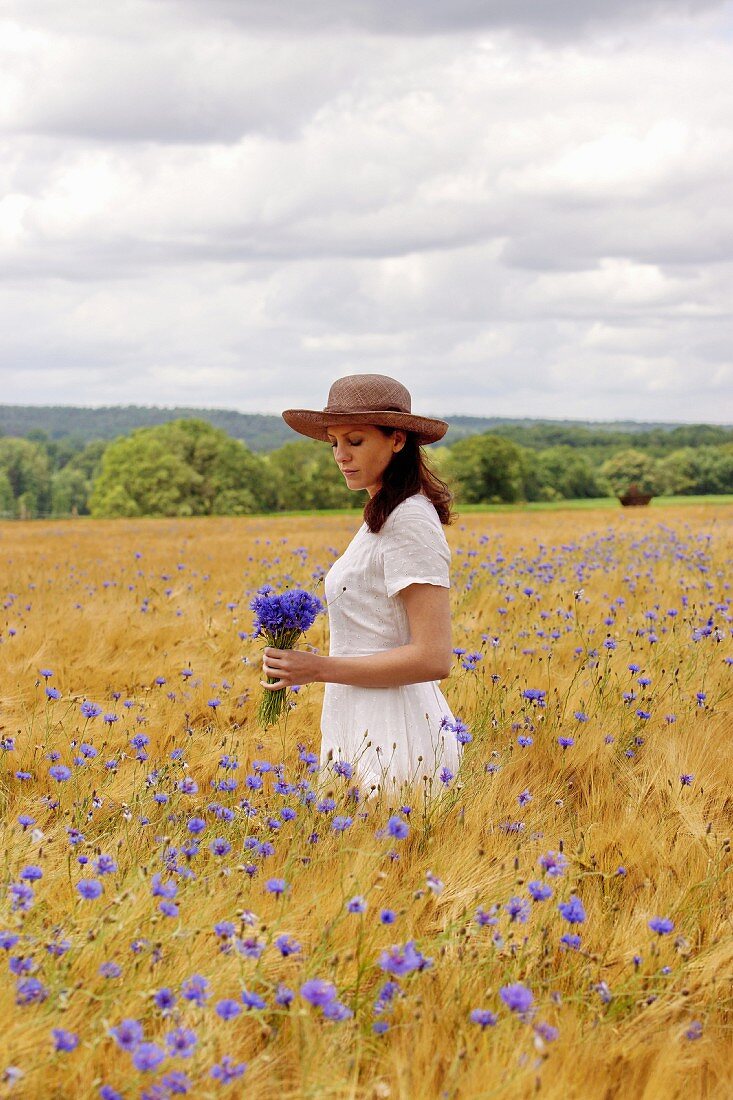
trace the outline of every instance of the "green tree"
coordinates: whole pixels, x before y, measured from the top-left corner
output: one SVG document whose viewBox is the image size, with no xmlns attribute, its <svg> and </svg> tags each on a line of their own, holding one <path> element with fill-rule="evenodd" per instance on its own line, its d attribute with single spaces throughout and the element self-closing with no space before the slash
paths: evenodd
<svg viewBox="0 0 733 1100">
<path fill-rule="evenodd" d="M 453 485 L 458 499 L 466 503 L 495 502 L 513 502 L 525 498 L 525 478 L 528 472 L 528 461 L 523 448 L 507 439 L 491 433 L 460 439 L 449 448 L 449 454 L 443 463 L 443 469 Z"/>
<path fill-rule="evenodd" d="M 265 460 L 252 454 L 243 444 L 203 420 L 177 420 L 156 427 L 140 429 L 111 443 L 105 450 L 89 503 L 92 516 L 129 516 L 142 515 L 175 516 L 221 514 L 245 514 L 274 507 L 277 495 L 268 478 Z"/>
<path fill-rule="evenodd" d="M 665 492 L 672 494 L 716 494 L 733 492 L 733 446 L 727 444 L 723 446 L 713 446 L 685 447 L 674 451 L 659 462 L 659 466 Z"/>
<path fill-rule="evenodd" d="M 30 518 L 49 511 L 51 502 L 51 486 L 50 469 L 48 457 L 42 445 L 25 439 L 2 437 L 0 441 L 0 471 L 9 485 L 13 500 L 12 510 L 22 518 Z"/>
<path fill-rule="evenodd" d="M 657 494 L 663 486 L 657 461 L 650 456 L 636 449 L 628 449 L 616 453 L 603 464 L 600 471 L 616 496 L 622 496 L 634 485 L 643 493 Z"/>
<path fill-rule="evenodd" d="M 334 461 L 332 449 L 328 444 L 313 440 L 297 440 L 270 453 L 267 460 L 276 487 L 277 509 L 282 510 L 357 507 L 363 506 L 365 498 L 364 493 L 357 493 L 347 487 L 343 476 Z"/>
<path fill-rule="evenodd" d="M 569 445 L 560 445 L 538 452 L 536 456 L 536 476 L 541 488 L 541 495 L 538 499 L 576 499 L 601 497 L 605 495 L 605 487 L 585 455 Z"/>
</svg>

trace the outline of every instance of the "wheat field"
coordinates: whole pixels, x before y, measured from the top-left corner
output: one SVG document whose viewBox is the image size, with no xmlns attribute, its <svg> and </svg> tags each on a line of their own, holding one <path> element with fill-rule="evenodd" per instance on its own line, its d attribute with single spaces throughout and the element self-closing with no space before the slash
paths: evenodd
<svg viewBox="0 0 733 1100">
<path fill-rule="evenodd" d="M 264 734 L 256 724 L 261 641 L 252 637 L 251 597 L 263 583 L 322 591 L 322 576 L 360 522 L 359 515 L 186 520 L 84 521 L 0 524 L 0 821 L 4 859 L 0 896 L 0 1097 L 68 1097 L 439 1098 L 720 1098 L 733 1096 L 731 871 L 733 680 L 733 508 L 689 507 L 460 515 L 448 532 L 453 554 L 454 669 L 442 690 L 471 733 L 457 777 L 365 798 L 355 776 L 317 773 L 321 685 L 302 687 L 281 723 Z M 322 650 L 328 643 L 323 616 L 306 639 Z"/>
</svg>

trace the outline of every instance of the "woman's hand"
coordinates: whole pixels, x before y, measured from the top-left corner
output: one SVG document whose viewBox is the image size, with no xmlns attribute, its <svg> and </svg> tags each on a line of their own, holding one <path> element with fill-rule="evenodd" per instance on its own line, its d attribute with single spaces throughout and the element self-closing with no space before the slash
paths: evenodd
<svg viewBox="0 0 733 1100">
<path fill-rule="evenodd" d="M 315 653 L 293 649 L 282 650 L 269 646 L 264 649 L 262 665 L 264 675 L 275 678 L 275 683 L 260 682 L 264 688 L 275 691 L 283 688 L 303 685 L 319 681 L 323 658 Z"/>
</svg>

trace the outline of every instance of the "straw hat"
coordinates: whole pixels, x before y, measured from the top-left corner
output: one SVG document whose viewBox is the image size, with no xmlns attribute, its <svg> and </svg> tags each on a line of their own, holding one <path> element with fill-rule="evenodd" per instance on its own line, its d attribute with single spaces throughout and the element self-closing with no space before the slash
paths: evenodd
<svg viewBox="0 0 733 1100">
<path fill-rule="evenodd" d="M 438 441 L 447 432 L 448 424 L 442 420 L 411 414 L 411 395 L 405 386 L 391 377 L 375 374 L 358 374 L 337 379 L 330 388 L 327 406 L 321 411 L 297 409 L 285 410 L 282 415 L 287 424 L 299 433 L 319 440 L 328 441 L 327 426 L 354 423 L 400 428 L 417 434 L 419 445 Z"/>
</svg>

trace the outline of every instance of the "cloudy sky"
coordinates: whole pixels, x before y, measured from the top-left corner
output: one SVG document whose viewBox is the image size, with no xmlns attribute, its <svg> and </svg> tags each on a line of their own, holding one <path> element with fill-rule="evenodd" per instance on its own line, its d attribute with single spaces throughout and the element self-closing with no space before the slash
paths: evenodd
<svg viewBox="0 0 733 1100">
<path fill-rule="evenodd" d="M 0 0 L 0 403 L 205 405 L 274 413 L 286 406 L 322 407 L 331 380 L 352 371 L 394 374 L 411 387 L 417 412 L 733 422 L 733 79 L 733 5 L 717 0 L 123 0 Z"/>
</svg>

